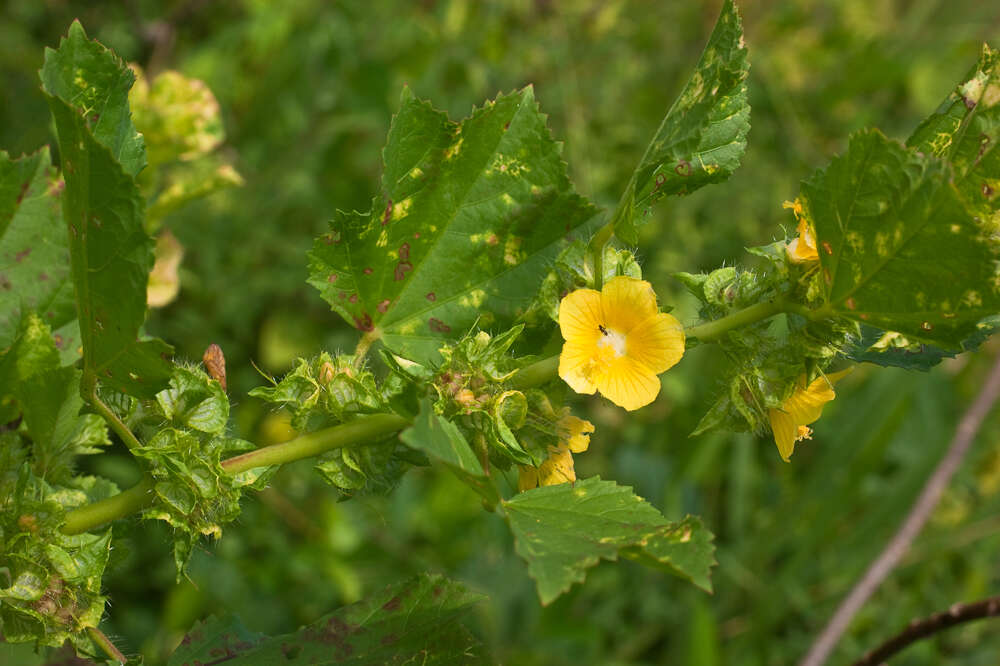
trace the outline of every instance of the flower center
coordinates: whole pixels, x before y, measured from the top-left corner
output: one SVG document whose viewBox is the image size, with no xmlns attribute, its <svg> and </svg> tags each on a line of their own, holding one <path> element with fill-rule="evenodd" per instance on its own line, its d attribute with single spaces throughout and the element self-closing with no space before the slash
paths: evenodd
<svg viewBox="0 0 1000 666">
<path fill-rule="evenodd" d="M 613 353 L 615 358 L 623 357 L 626 353 L 626 339 L 623 334 L 613 329 L 602 326 L 599 327 L 602 335 L 597 344 L 599 349 L 610 349 Z"/>
</svg>

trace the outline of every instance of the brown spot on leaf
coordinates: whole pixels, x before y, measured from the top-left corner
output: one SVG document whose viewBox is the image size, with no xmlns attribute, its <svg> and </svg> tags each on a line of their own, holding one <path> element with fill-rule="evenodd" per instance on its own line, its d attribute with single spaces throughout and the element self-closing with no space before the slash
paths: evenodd
<svg viewBox="0 0 1000 666">
<path fill-rule="evenodd" d="M 436 299 L 436 295 L 434 292 L 430 292 L 426 294 L 426 299 L 429 301 L 435 301 Z"/>
<path fill-rule="evenodd" d="M 65 342 L 64 337 L 59 334 L 53 334 L 53 340 L 55 345 L 58 349 L 62 349 Z"/>
<path fill-rule="evenodd" d="M 0 288 L 8 292 L 12 287 L 10 280 L 8 279 L 6 275 L 0 274 Z"/>
<path fill-rule="evenodd" d="M 21 203 L 30 186 L 30 182 L 24 182 L 21 187 L 20 192 L 15 203 L 19 204 Z"/>
<path fill-rule="evenodd" d="M 397 595 L 393 597 L 382 606 L 382 610 L 389 612 L 397 611 L 401 606 L 401 597 Z"/>
<path fill-rule="evenodd" d="M 846 301 L 845 303 L 848 309 L 853 310 L 857 309 L 856 308 L 856 303 L 853 297 L 849 297 Z"/>
<path fill-rule="evenodd" d="M 341 300 L 345 300 L 347 296 L 346 292 L 342 291 L 341 290 L 338 294 L 338 298 Z"/>
<path fill-rule="evenodd" d="M 355 327 L 364 332 L 369 332 L 374 330 L 373 322 L 371 316 L 366 312 L 359 316 L 354 316 Z"/>
<path fill-rule="evenodd" d="M 392 213 L 393 203 L 391 199 L 389 199 L 386 206 L 381 223 L 382 226 L 386 226 L 390 220 Z"/>
<path fill-rule="evenodd" d="M 821 245 L 823 249 L 828 255 L 832 255 L 833 253 L 832 247 L 828 241 L 822 241 Z"/>
<path fill-rule="evenodd" d="M 400 261 L 396 266 L 394 272 L 394 280 L 399 281 L 403 280 L 407 271 L 411 271 L 413 267 L 411 263 L 404 261 Z"/>
<path fill-rule="evenodd" d="M 24 259 L 28 257 L 32 251 L 31 248 L 26 248 L 15 255 L 15 261 L 20 264 Z"/>
<path fill-rule="evenodd" d="M 656 176 L 655 183 L 655 189 L 659 189 L 665 183 L 666 179 L 665 174 L 661 173 Z"/>
<path fill-rule="evenodd" d="M 334 281 L 335 283 L 338 278 L 337 274 L 333 273 L 331 273 L 328 277 L 328 283 L 333 283 Z"/>
<path fill-rule="evenodd" d="M 386 299 L 382 301 L 377 305 L 377 310 L 381 313 L 385 313 L 388 309 L 390 305 L 390 299 Z"/>
<path fill-rule="evenodd" d="M 371 267 L 367 267 L 363 269 L 363 273 L 366 275 L 369 275 L 373 273 L 373 269 Z"/>
<path fill-rule="evenodd" d="M 358 294 L 354 292 L 348 299 L 349 302 L 353 304 L 358 302 Z"/>
<path fill-rule="evenodd" d="M 497 245 L 499 241 L 498 237 L 494 232 L 488 236 L 487 241 L 486 241 L 488 245 L 493 246 Z"/>
<path fill-rule="evenodd" d="M 419 239 L 420 237 L 420 233 L 418 232 L 414 232 L 413 237 L 415 239 Z"/>
<path fill-rule="evenodd" d="M 46 272 L 40 272 L 38 275 L 38 279 L 41 283 L 42 282 L 48 281 L 49 277 Z"/>
<path fill-rule="evenodd" d="M 679 176 L 683 177 L 687 177 L 691 175 L 692 169 L 692 165 L 686 160 L 680 160 L 676 166 L 674 170 Z"/>
<path fill-rule="evenodd" d="M 982 192 L 983 196 L 988 198 L 993 195 L 994 191 L 987 183 L 984 183 L 982 187 Z"/>
<path fill-rule="evenodd" d="M 436 318 L 429 318 L 428 323 L 430 330 L 434 332 L 445 333 L 450 332 L 451 328 L 440 320 Z"/>
<path fill-rule="evenodd" d="M 403 243 L 399 249 L 399 259 L 402 261 L 408 261 L 410 252 L 410 245 L 407 243 Z"/>
</svg>

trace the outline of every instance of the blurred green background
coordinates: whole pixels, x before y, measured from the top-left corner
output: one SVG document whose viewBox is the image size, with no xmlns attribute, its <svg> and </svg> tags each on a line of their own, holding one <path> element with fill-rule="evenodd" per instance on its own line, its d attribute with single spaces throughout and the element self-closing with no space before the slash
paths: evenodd
<svg viewBox="0 0 1000 666">
<path fill-rule="evenodd" d="M 280 471 L 269 489 L 245 500 L 242 518 L 194 556 L 190 582 L 175 586 L 169 535 L 161 525 L 122 521 L 106 584 L 112 600 L 103 629 L 124 649 L 160 664 L 193 621 L 212 613 L 235 612 L 255 631 L 282 633 L 415 571 L 442 571 L 491 596 L 467 621 L 502 664 L 787 664 L 799 659 L 848 589 L 889 538 L 939 458 L 998 346 L 960 358 L 926 375 L 866 367 L 842 382 L 810 442 L 784 465 L 770 440 L 741 435 L 688 436 L 718 388 L 723 359 L 710 345 L 695 350 L 663 377 L 664 389 L 657 403 L 629 416 L 594 399 L 577 408 L 598 425 L 590 450 L 576 461 L 579 476 L 599 475 L 633 487 L 672 518 L 699 513 L 718 537 L 714 595 L 632 563 L 602 564 L 568 595 L 543 609 L 502 521 L 482 511 L 473 493 L 446 474 L 432 470 L 412 471 L 393 495 L 341 501 L 303 461 Z M 305 252 L 337 208 L 365 208 L 378 187 L 381 148 L 403 84 L 458 119 L 495 94 L 532 83 L 580 192 L 606 207 L 613 206 L 644 146 L 697 61 L 721 2 L 374 0 L 339 2 L 295 0 L 73 2 L 54 0 L 6 0 L 0 24 L 0 147 L 16 155 L 53 140 L 36 73 L 44 54 L 78 17 L 90 35 L 153 73 L 171 68 L 206 82 L 220 102 L 228 137 L 223 150 L 247 183 L 190 205 L 165 221 L 186 249 L 179 300 L 152 314 L 147 328 L 176 346 L 180 357 L 198 359 L 209 342 L 225 350 L 237 434 L 264 445 L 288 436 L 283 421 L 245 393 L 262 381 L 250 362 L 279 375 L 300 355 L 352 349 L 357 336 L 306 286 Z M 682 320 L 693 321 L 694 307 L 668 273 L 703 270 L 747 260 L 742 248 L 781 238 L 793 222 L 780 203 L 797 195 L 798 181 L 845 147 L 850 132 L 872 124 L 901 139 L 937 105 L 975 61 L 983 40 L 1000 46 L 1000 7 L 980 0 L 796 0 L 741 2 L 749 48 L 752 131 L 743 166 L 730 181 L 658 206 L 637 250 L 649 279 Z M 847 663 L 916 618 L 1000 589 L 1000 415 L 994 412 L 930 523 L 903 562 L 853 623 L 830 663 Z M 996 621 L 966 625 L 909 648 L 894 664 L 1000 663 Z M 100 456 L 89 468 L 127 485 L 138 475 L 125 454 Z"/>
</svg>

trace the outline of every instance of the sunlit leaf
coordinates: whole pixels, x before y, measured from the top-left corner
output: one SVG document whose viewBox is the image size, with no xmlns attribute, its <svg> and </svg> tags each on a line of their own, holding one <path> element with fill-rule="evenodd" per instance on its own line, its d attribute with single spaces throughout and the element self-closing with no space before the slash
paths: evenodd
<svg viewBox="0 0 1000 666">
<path fill-rule="evenodd" d="M 585 480 L 538 488 L 520 493 L 502 504 L 515 539 L 516 550 L 528 563 L 529 574 L 536 580 L 539 596 L 546 605 L 584 579 L 586 570 L 603 559 L 616 560 L 621 555 L 673 572 L 707 591 L 711 591 L 710 570 L 714 563 L 712 536 L 698 518 L 689 517 L 675 524 L 665 519 L 658 510 L 624 486 L 594 477 Z"/>
<path fill-rule="evenodd" d="M 952 170 L 946 162 L 904 147 L 872 129 L 853 134 L 848 151 L 802 184 L 804 203 L 815 226 L 825 298 L 832 313 L 950 349 L 960 348 L 962 341 L 975 333 L 979 320 L 1000 311 L 1000 278 L 996 268 L 997 243 L 986 226 L 969 212 L 952 180 Z"/>
<path fill-rule="evenodd" d="M 575 236 L 587 234 L 597 210 L 572 191 L 558 145 L 551 138 L 530 87 L 488 103 L 459 125 L 404 89 L 400 111 L 393 120 L 384 154 L 383 192 L 367 213 L 338 213 L 328 233 L 317 240 L 310 256 L 310 281 L 337 312 L 361 331 L 377 333 L 391 350 L 416 361 L 436 359 L 442 339 L 460 337 L 478 321 L 481 327 L 508 326 L 528 308 L 550 263 Z"/>
<path fill-rule="evenodd" d="M 99 376 L 101 381 L 118 390 L 145 397 L 155 394 L 169 377 L 169 365 L 164 357 L 172 350 L 160 340 L 138 340 L 139 330 L 145 318 L 147 278 L 153 262 L 152 242 L 143 229 L 143 202 L 133 178 L 145 162 L 142 138 L 132 126 L 126 97 L 134 75 L 116 56 L 99 44 L 89 41 L 79 23 L 75 22 L 57 51 L 47 50 L 45 63 L 41 71 L 43 88 L 56 124 L 65 185 L 62 197 L 63 216 L 68 226 L 71 262 L 84 351 L 84 379 Z"/>
<path fill-rule="evenodd" d="M 746 78 L 749 70 L 741 20 L 733 0 L 726 0 L 717 23 L 692 77 L 667 113 L 631 178 L 614 216 L 615 234 L 625 242 L 633 244 L 638 242 L 637 226 L 646 215 L 650 206 L 664 196 L 689 194 L 705 185 L 726 180 L 740 164 L 750 126 L 750 109 L 747 99 Z"/>
</svg>

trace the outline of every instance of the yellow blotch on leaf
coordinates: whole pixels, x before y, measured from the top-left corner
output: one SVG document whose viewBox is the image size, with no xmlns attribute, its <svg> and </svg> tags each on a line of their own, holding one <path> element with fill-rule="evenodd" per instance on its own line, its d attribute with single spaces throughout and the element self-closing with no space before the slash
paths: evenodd
<svg viewBox="0 0 1000 666">
<path fill-rule="evenodd" d="M 538 467 L 527 465 L 519 466 L 518 490 L 523 491 L 540 486 L 555 485 L 576 480 L 575 469 L 572 453 L 581 453 L 589 448 L 590 436 L 594 431 L 594 425 L 590 422 L 571 415 L 565 409 L 557 424 L 559 440 L 558 445 L 548 447 L 548 458 Z"/>
<path fill-rule="evenodd" d="M 807 384 L 805 375 L 801 376 L 796 383 L 792 395 L 783 402 L 780 408 L 772 408 L 768 410 L 769 420 L 776 445 L 783 460 L 788 462 L 793 452 L 796 442 L 811 438 L 812 432 L 808 425 L 819 419 L 826 404 L 835 398 L 834 383 L 848 373 L 850 369 L 820 377 Z"/>
<path fill-rule="evenodd" d="M 597 391 L 617 405 L 631 411 L 653 402 L 661 389 L 657 375 L 678 363 L 684 353 L 685 339 L 683 327 L 674 316 L 658 311 L 655 293 L 648 282 L 625 276 L 618 276 L 608 281 L 600 292 L 590 289 L 579 289 L 567 295 L 560 303 L 559 324 L 565 343 L 560 356 L 559 375 L 577 393 L 593 394 Z"/>
</svg>

